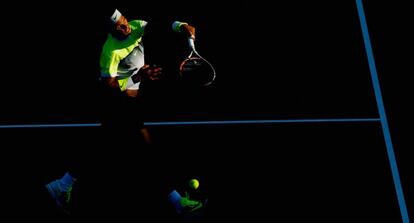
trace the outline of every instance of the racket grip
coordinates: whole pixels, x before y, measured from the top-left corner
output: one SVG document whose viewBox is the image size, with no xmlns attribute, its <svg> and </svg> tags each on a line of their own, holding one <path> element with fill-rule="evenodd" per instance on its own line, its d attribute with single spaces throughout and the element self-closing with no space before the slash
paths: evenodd
<svg viewBox="0 0 414 223">
<path fill-rule="evenodd" d="M 194 38 L 193 40 L 193 38 L 188 38 L 188 42 L 191 49 L 194 50 L 195 50 Z"/>
</svg>

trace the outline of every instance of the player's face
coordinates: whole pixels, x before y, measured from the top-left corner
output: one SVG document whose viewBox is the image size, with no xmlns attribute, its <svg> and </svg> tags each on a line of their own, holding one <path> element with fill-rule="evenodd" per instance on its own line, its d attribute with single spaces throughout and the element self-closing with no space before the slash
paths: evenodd
<svg viewBox="0 0 414 223">
<path fill-rule="evenodd" d="M 131 28 L 129 24 L 128 23 L 127 19 L 123 16 L 121 16 L 115 25 L 115 29 L 114 31 L 118 37 L 125 38 L 129 36 L 131 32 Z"/>
</svg>

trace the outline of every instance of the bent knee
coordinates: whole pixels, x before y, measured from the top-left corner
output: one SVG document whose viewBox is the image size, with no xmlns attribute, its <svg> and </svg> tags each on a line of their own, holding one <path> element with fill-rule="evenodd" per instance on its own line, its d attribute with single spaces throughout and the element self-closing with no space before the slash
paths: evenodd
<svg viewBox="0 0 414 223">
<path fill-rule="evenodd" d="M 127 89 L 126 91 L 125 89 L 125 94 L 129 97 L 133 98 L 138 97 L 139 93 L 139 90 L 137 89 Z"/>
</svg>

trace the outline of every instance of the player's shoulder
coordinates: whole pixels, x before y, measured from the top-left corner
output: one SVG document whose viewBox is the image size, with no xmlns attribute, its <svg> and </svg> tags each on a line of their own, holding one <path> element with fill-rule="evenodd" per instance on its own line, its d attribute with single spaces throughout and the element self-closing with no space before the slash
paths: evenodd
<svg viewBox="0 0 414 223">
<path fill-rule="evenodd" d="M 129 25 L 133 27 L 134 28 L 144 28 L 148 23 L 147 21 L 143 20 L 133 20 L 129 22 Z"/>
</svg>

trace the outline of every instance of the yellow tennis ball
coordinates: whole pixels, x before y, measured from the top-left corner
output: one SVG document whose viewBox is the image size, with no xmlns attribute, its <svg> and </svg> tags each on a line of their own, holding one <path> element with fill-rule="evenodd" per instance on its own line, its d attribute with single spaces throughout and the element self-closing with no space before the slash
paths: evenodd
<svg viewBox="0 0 414 223">
<path fill-rule="evenodd" d="M 199 181 L 197 179 L 193 179 L 191 180 L 190 180 L 189 184 L 190 188 L 195 189 L 197 189 L 199 186 Z"/>
</svg>

